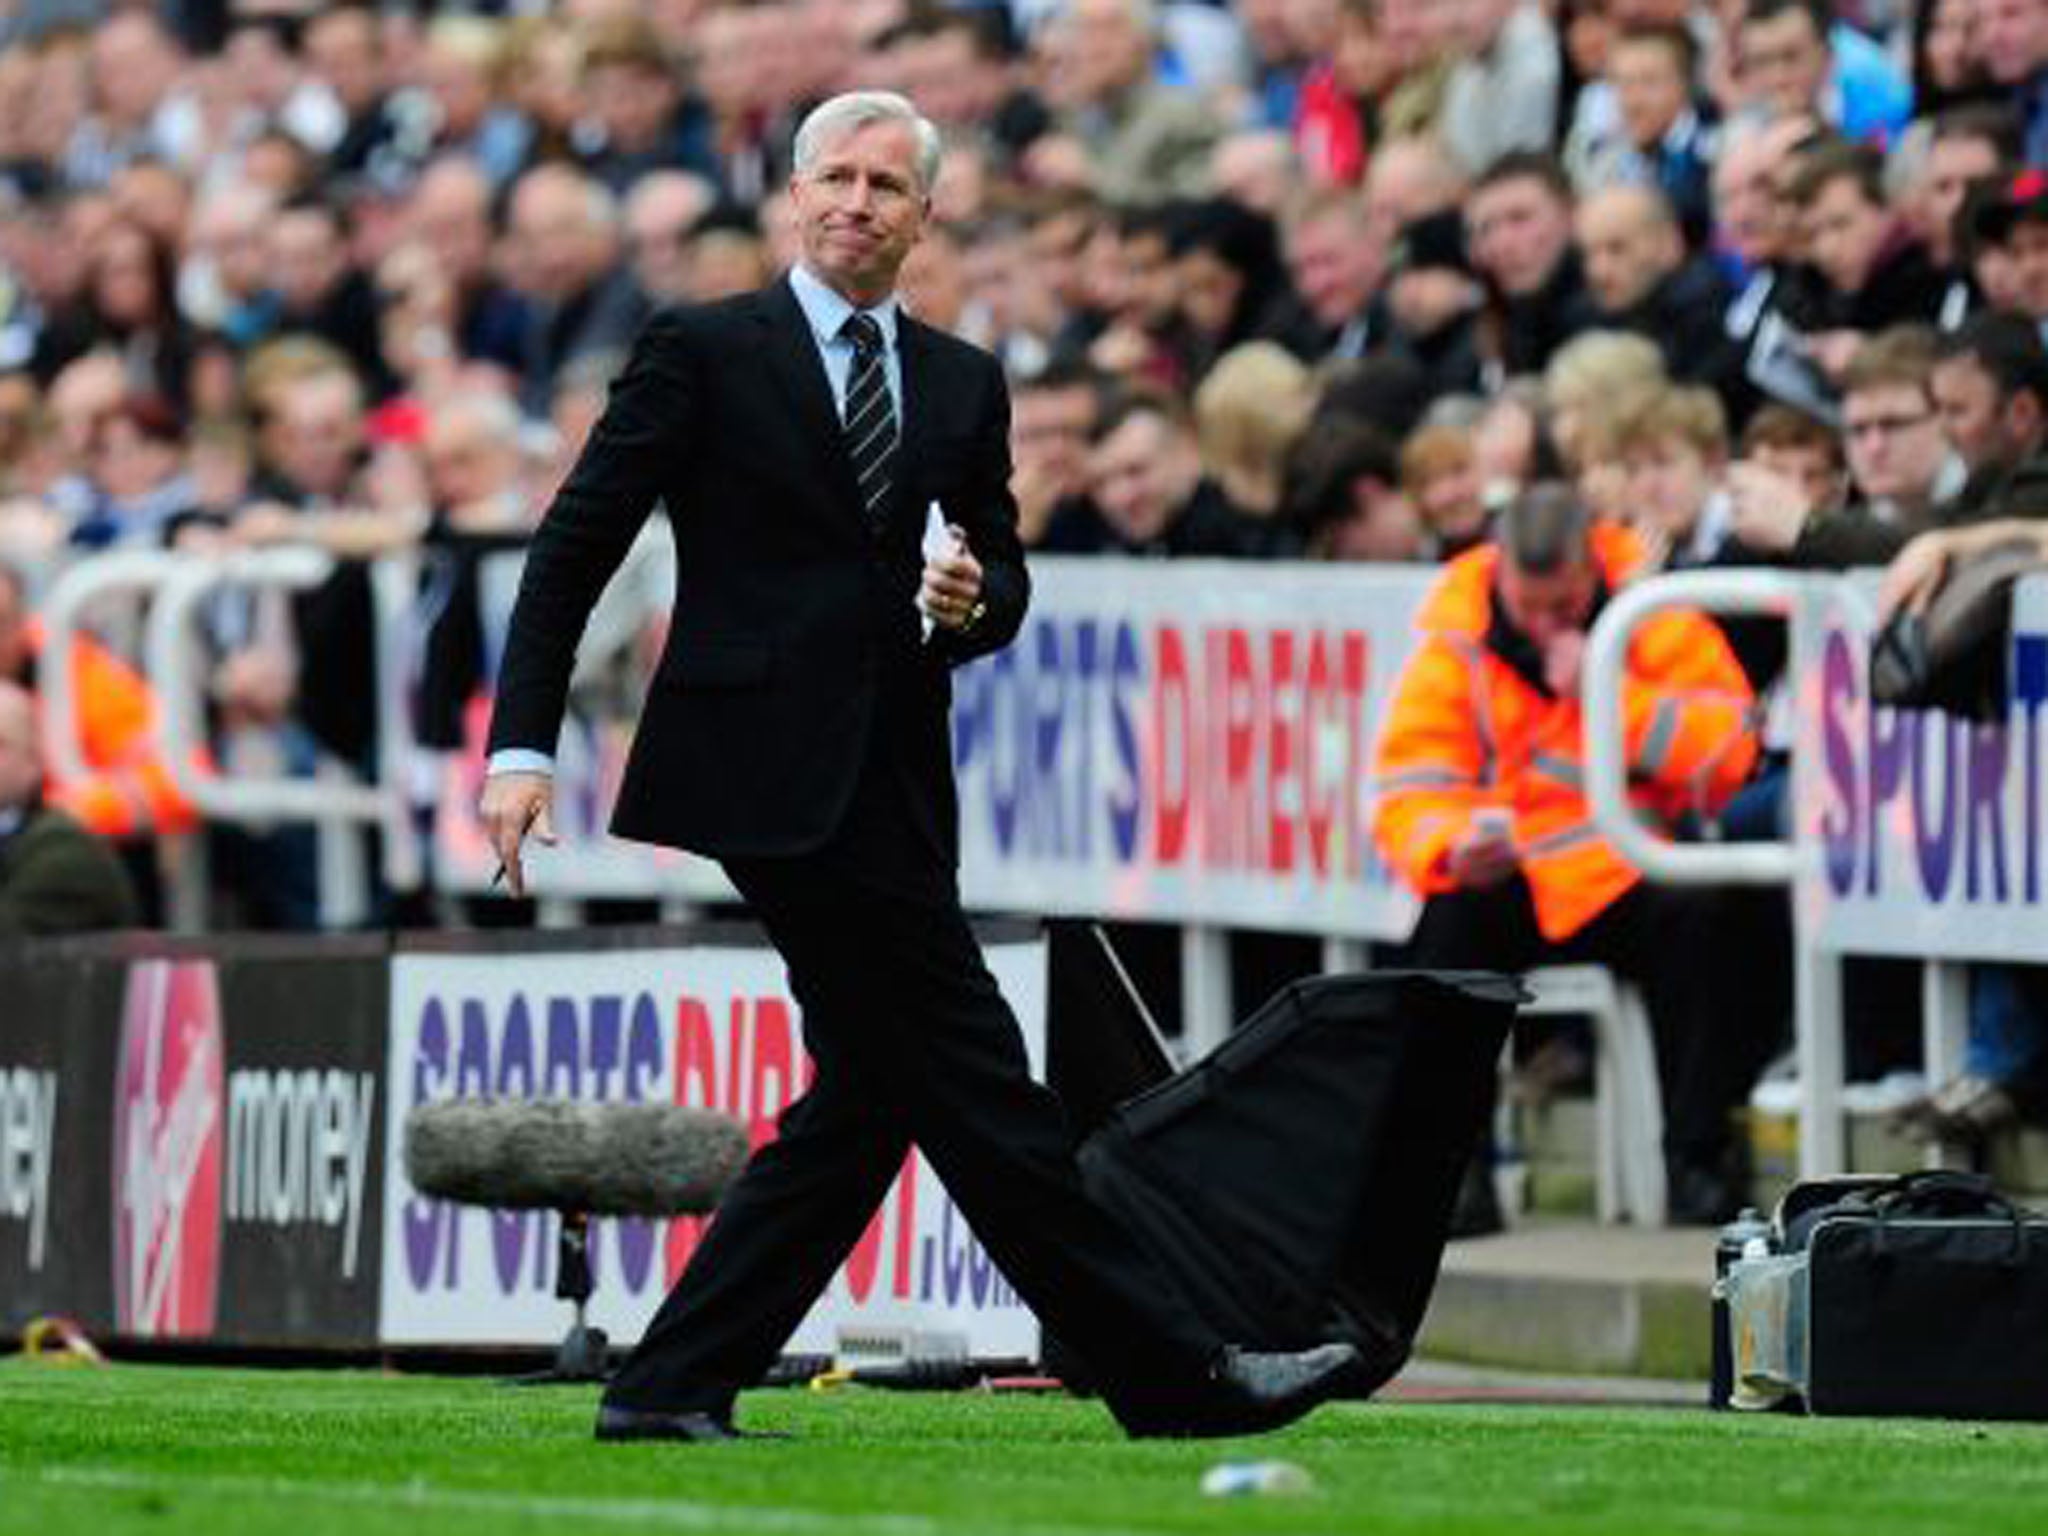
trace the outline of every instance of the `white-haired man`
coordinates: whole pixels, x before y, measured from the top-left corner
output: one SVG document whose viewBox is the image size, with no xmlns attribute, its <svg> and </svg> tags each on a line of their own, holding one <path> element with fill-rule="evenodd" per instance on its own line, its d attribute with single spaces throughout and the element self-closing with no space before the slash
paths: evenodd
<svg viewBox="0 0 2048 1536">
<path fill-rule="evenodd" d="M 901 265 L 924 229 L 939 152 L 937 131 L 900 96 L 865 91 L 822 104 L 798 131 L 790 190 L 802 251 L 788 279 L 720 303 L 663 311 L 642 335 L 585 450 L 533 539 L 500 673 L 482 817 L 517 893 L 524 836 L 551 837 L 549 764 L 577 642 L 593 603 L 657 498 L 667 507 L 679 549 L 675 617 L 619 794 L 614 831 L 716 857 L 786 960 L 818 1076 L 726 1197 L 703 1244 L 606 1394 L 596 1429 L 601 1439 L 730 1440 L 735 1393 L 759 1378 L 858 1239 L 913 1142 L 929 1157 L 997 1263 L 1051 1331 L 1092 1364 L 1109 1404 L 1132 1433 L 1236 1432 L 1287 1422 L 1329 1395 L 1359 1360 L 1348 1344 L 1277 1356 L 1227 1349 L 1150 1259 L 1083 1192 L 1056 1101 L 1027 1077 L 1021 1038 L 960 910 L 947 669 L 1002 647 L 1018 632 L 1029 597 L 1007 455 L 1008 397 L 995 359 L 902 313 L 894 296 Z M 922 553 L 927 505 L 938 503 L 953 531 L 943 552 Z"/>
</svg>

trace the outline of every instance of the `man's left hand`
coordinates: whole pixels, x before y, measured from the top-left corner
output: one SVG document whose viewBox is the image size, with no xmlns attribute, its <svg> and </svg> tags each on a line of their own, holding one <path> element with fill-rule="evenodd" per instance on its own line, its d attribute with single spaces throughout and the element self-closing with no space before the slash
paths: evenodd
<svg viewBox="0 0 2048 1536">
<path fill-rule="evenodd" d="M 1553 694 L 1561 698 L 1575 697 L 1579 694 L 1586 639 L 1585 633 L 1575 630 L 1567 630 L 1553 636 L 1544 647 L 1543 657 L 1545 679 Z"/>
<path fill-rule="evenodd" d="M 960 633 L 970 629 L 982 614 L 982 567 L 969 548 L 964 532 L 957 525 L 947 528 L 951 536 L 948 547 L 927 554 L 919 599 L 922 609 L 937 627 Z"/>
</svg>

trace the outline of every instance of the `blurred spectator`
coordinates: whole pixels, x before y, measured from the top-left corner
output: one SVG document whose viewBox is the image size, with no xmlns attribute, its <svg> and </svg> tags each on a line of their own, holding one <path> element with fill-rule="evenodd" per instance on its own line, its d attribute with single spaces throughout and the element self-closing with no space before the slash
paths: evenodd
<svg viewBox="0 0 2048 1536">
<path fill-rule="evenodd" d="M 1171 206 L 1129 210 L 1097 227 L 1087 253 L 1088 312 L 1077 318 L 1092 332 L 1087 355 L 1096 366 L 1125 380 L 1173 391 L 1183 390 L 1187 383 L 1184 323 L 1174 279 L 1171 245 L 1179 211 Z"/>
<path fill-rule="evenodd" d="M 1386 125 L 1382 110 L 1389 95 L 1404 79 L 1408 65 L 1390 44 L 1382 21 L 1380 0 L 1339 0 L 1329 52 L 1309 65 L 1291 116 L 1293 143 L 1310 182 L 1321 186 L 1356 185 Z"/>
<path fill-rule="evenodd" d="M 1243 556 L 1252 550 L 1254 530 L 1206 475 L 1191 421 L 1176 396 L 1133 390 L 1108 403 L 1098 415 L 1089 458 L 1089 499 L 1060 509 L 1039 547 L 1050 553 L 1115 554 L 1154 556 Z"/>
<path fill-rule="evenodd" d="M 1730 297 L 1718 272 L 1706 257 L 1690 257 L 1674 211 L 1661 192 L 1648 186 L 1622 185 L 1588 193 L 1580 202 L 1576 217 L 1576 238 L 1587 285 L 1602 327 L 1632 330 L 1659 344 L 1672 377 L 1690 380 L 1716 377 L 1725 345 L 1725 313 Z"/>
<path fill-rule="evenodd" d="M 1249 341 L 1224 353 L 1196 390 L 1193 398 L 1194 424 L 1203 467 L 1230 505 L 1254 520 L 1250 540 L 1274 556 L 1291 554 L 1277 521 L 1283 494 L 1283 472 L 1287 455 L 1308 425 L 1316 402 L 1309 369 L 1285 349 L 1270 341 Z"/>
<path fill-rule="evenodd" d="M 1920 170 L 1906 194 L 1905 214 L 1948 283 L 1936 319 L 1941 328 L 1952 330 L 1972 307 L 1975 299 L 1965 257 L 1969 231 L 1960 227 L 1963 211 L 1972 191 L 2001 179 L 2019 158 L 2018 121 L 2008 109 L 1980 104 L 1955 108 L 1930 121 Z"/>
<path fill-rule="evenodd" d="M 586 171 L 615 194 L 623 197 L 648 173 L 682 170 L 700 172 L 716 169 L 709 145 L 709 126 L 700 109 L 686 116 L 678 73 L 651 25 L 637 17 L 627 17 L 592 30 L 582 57 L 582 95 L 589 104 L 596 145 L 583 156 Z"/>
<path fill-rule="evenodd" d="M 1447 147 L 1469 173 L 1479 174 L 1513 151 L 1549 153 L 1557 137 L 1561 65 L 1558 34 L 1538 0 L 1464 0 L 1446 8 L 1456 60 L 1448 77 L 1438 129 Z"/>
<path fill-rule="evenodd" d="M 172 248 L 136 223 L 114 214 L 80 251 L 82 284 L 75 306 L 52 316 L 40 338 L 34 367 L 45 378 L 87 351 L 106 351 L 120 359 L 129 391 L 161 396 L 182 407 L 188 398 L 194 339 L 176 304 L 176 258 Z"/>
<path fill-rule="evenodd" d="M 2034 167 L 2048 164 L 2048 8 L 2038 0 L 1979 0 L 1977 48 L 1994 82 L 2011 90 L 2024 122 L 2023 160 Z"/>
<path fill-rule="evenodd" d="M 1971 473 L 1949 520 L 1959 521 L 2039 497 L 2045 466 L 2039 461 L 2048 441 L 2048 358 L 2038 328 L 2018 314 L 1995 311 L 1976 316 L 1939 342 L 1931 388 L 1948 442 Z"/>
<path fill-rule="evenodd" d="M 693 301 L 710 302 L 744 293 L 765 285 L 776 272 L 788 268 L 760 229 L 759 223 L 742 209 L 729 205 L 712 210 L 697 221 L 689 234 L 687 256 Z"/>
<path fill-rule="evenodd" d="M 389 394 L 394 381 L 378 346 L 377 301 L 368 276 L 353 262 L 345 218 L 333 204 L 310 194 L 281 207 L 270 219 L 267 246 L 274 334 L 298 332 L 318 337 L 347 355 L 373 396 Z"/>
<path fill-rule="evenodd" d="M 188 252 L 178 278 L 179 309 L 197 324 L 216 332 L 234 347 L 247 348 L 263 338 L 276 323 L 277 302 L 269 287 L 271 267 L 267 251 L 267 231 L 277 205 L 268 193 L 243 181 L 222 184 L 204 195 L 193 211 Z"/>
<path fill-rule="evenodd" d="M 197 490 L 184 466 L 184 428 L 175 411 L 160 397 L 132 394 L 93 423 L 87 468 L 71 496 L 69 542 L 79 548 L 100 549 L 119 544 L 165 544 L 177 524 L 197 509 Z"/>
<path fill-rule="evenodd" d="M 1988 97 L 1995 89 L 1982 52 L 1977 14 L 1980 0 L 1927 0 L 1913 8 L 1913 87 L 1917 110 L 1922 114 L 1945 113 L 1962 104 Z"/>
<path fill-rule="evenodd" d="M 1932 322 L 1938 312 L 1945 284 L 1925 251 L 1887 204 L 1880 155 L 1866 146 L 1837 143 L 1816 148 L 1803 156 L 1791 192 L 1804 226 L 1804 252 L 1817 278 L 1803 311 L 1809 352 L 1834 387 L 1865 332 L 1913 321 Z"/>
<path fill-rule="evenodd" d="M 1619 411 L 1624 411 L 1667 380 L 1660 349 L 1646 338 L 1625 332 L 1596 331 L 1580 337 L 1558 352 L 1542 375 L 1551 434 L 1567 466 L 1576 472 L 1594 427 Z"/>
<path fill-rule="evenodd" d="M 1480 175 L 1466 204 L 1467 248 L 1472 265 L 1487 279 L 1491 295 L 1492 359 L 1504 375 L 1540 371 L 1559 347 L 1593 322 L 1594 313 L 1572 245 L 1573 198 L 1563 171 L 1547 153 L 1514 152 L 1493 163 Z"/>
<path fill-rule="evenodd" d="M 1524 377 L 1509 379 L 1487 405 L 1471 434 L 1482 498 L 1490 515 L 1522 489 L 1541 479 L 1557 479 L 1563 476 L 1563 465 L 1552 435 L 1547 400 L 1541 380 Z"/>
<path fill-rule="evenodd" d="M 1055 361 L 1039 372 L 1020 379 L 1013 388 L 1010 443 L 1013 465 L 1011 488 L 1019 506 L 1019 536 L 1027 547 L 1038 547 L 1056 510 L 1085 496 L 1089 485 L 1089 453 L 1106 379 L 1095 370 L 1075 361 Z"/>
<path fill-rule="evenodd" d="M 952 226 L 935 222 L 928 224 L 907 257 L 899 275 L 898 290 L 910 312 L 924 322 L 946 332 L 959 333 L 966 311 L 969 292 L 965 258 L 959 234 Z"/>
<path fill-rule="evenodd" d="M 313 13 L 306 22 L 301 50 L 311 78 L 324 86 L 336 103 L 342 119 L 340 135 L 327 154 L 333 172 L 343 176 L 395 177 L 399 172 L 390 157 L 402 126 L 388 105 L 388 66 L 377 12 L 369 5 L 347 3 Z"/>
<path fill-rule="evenodd" d="M 1692 32 L 1682 23 L 1650 23 L 1624 29 L 1609 43 L 1602 80 L 1587 87 L 1580 97 L 1579 119 L 1563 153 L 1574 182 L 1582 192 L 1615 185 L 1649 186 L 1662 194 L 1674 212 L 1691 248 L 1705 243 L 1712 217 L 1709 177 L 1717 146 L 1695 94 L 1699 49 Z M 1588 97 L 1596 99 L 1602 85 L 1612 100 L 1612 120 L 1600 124 L 1588 110 Z"/>
<path fill-rule="evenodd" d="M 526 483 L 522 436 L 523 425 L 517 407 L 507 395 L 472 390 L 440 402 L 430 411 L 421 445 L 421 459 L 437 524 L 455 534 L 530 535 L 540 508 Z"/>
<path fill-rule="evenodd" d="M 1296 0 L 1240 0 L 1233 8 L 1242 27 L 1250 66 L 1247 119 L 1264 128 L 1284 128 L 1295 120 L 1300 108 L 1300 95 L 1314 55 L 1295 22 Z"/>
<path fill-rule="evenodd" d="M 1296 530 L 1310 559 L 1388 563 L 1426 559 L 1428 554 L 1424 527 L 1410 498 L 1403 492 L 1394 447 L 1385 435 L 1365 423 L 1335 417 L 1297 442 L 1287 462 L 1283 505 L 1286 522 Z"/>
<path fill-rule="evenodd" d="M 1811 505 L 1804 486 L 1751 465 L 1736 465 L 1729 477 L 1738 534 L 1746 546 L 1800 565 L 1835 568 L 1886 561 L 1906 536 L 1932 524 L 1937 504 L 1959 490 L 1965 465 L 1949 448 L 1930 388 L 1937 340 L 1927 327 L 1905 326 L 1867 340 L 1852 360 L 1843 380 L 1843 431 L 1853 495 L 1846 506 L 1833 511 Z"/>
<path fill-rule="evenodd" d="M 1759 465 L 1771 473 L 1795 484 L 1806 506 L 1824 513 L 1839 508 L 1844 494 L 1846 463 L 1840 435 L 1826 423 L 1787 405 L 1773 404 L 1761 407 L 1744 426 L 1739 441 L 1739 456 L 1744 463 Z"/>
<path fill-rule="evenodd" d="M 1972 202 L 1970 236 L 1979 249 L 1996 249 L 2007 269 L 2011 305 L 2022 312 L 2048 336 L 2048 170 L 2032 165 Z"/>
<path fill-rule="evenodd" d="M 1421 428 L 1407 439 L 1400 452 L 1400 488 L 1418 512 L 1429 537 L 1431 556 L 1440 561 L 1447 561 L 1482 543 L 1490 535 L 1492 516 L 1486 501 L 1472 434 L 1452 426 L 1434 426 Z"/>
<path fill-rule="evenodd" d="M 512 188 L 505 260 L 513 289 L 527 304 L 521 352 L 522 406 L 530 416 L 543 413 L 557 373 L 566 365 L 587 352 L 623 350 L 646 317 L 647 303 L 620 262 L 619 211 L 611 194 L 575 168 L 548 164 L 525 173 Z"/>
<path fill-rule="evenodd" d="M 12 681 L 0 681 L 0 940 L 132 926 L 137 918 L 134 896 L 121 865 L 105 844 L 64 811 L 43 803 L 44 772 L 34 701 L 25 689 Z"/>
<path fill-rule="evenodd" d="M 1301 311 L 1290 288 L 1275 226 L 1270 219 L 1221 198 L 1186 205 L 1174 218 L 1168 235 L 1174 284 L 1178 288 L 1183 376 L 1198 384 L 1218 356 L 1246 342 L 1271 340 L 1300 355 L 1314 356 L 1318 349 L 1313 324 Z"/>
<path fill-rule="evenodd" d="M 1372 158 L 1363 187 L 1367 217 L 1377 238 L 1391 239 L 1402 229 L 1430 215 L 1458 208 L 1468 190 L 1471 180 L 1435 137 L 1413 136 L 1387 139 Z"/>
<path fill-rule="evenodd" d="M 1453 40 L 1458 17 L 1438 0 L 1378 0 L 1376 19 L 1378 26 L 1377 41 L 1390 55 L 1401 77 L 1380 104 L 1379 125 L 1383 138 L 1438 136 L 1455 55 Z"/>
<path fill-rule="evenodd" d="M 1414 360 L 1425 373 L 1428 391 L 1436 397 L 1479 390 L 1485 374 L 1483 322 L 1484 293 L 1467 260 L 1462 219 L 1454 207 L 1414 220 L 1402 229 L 1392 252 L 1384 307 L 1391 322 L 1387 329 L 1389 350 Z"/>
<path fill-rule="evenodd" d="M 415 182 L 404 209 L 404 234 L 430 256 L 431 268 L 406 272 L 406 288 L 380 290 L 378 301 L 386 307 L 421 305 L 428 295 L 411 287 L 415 283 L 446 288 L 454 328 L 448 340 L 458 356 L 516 368 L 520 363 L 525 310 L 522 302 L 504 283 L 493 261 L 495 235 L 490 181 L 472 160 L 459 154 L 447 154 L 428 161 Z"/>
<path fill-rule="evenodd" d="M 1285 135 L 1272 130 L 1236 131 L 1219 141 L 1212 155 L 1209 178 L 1216 193 L 1237 205 L 1277 221 L 1296 200 L 1302 188 L 1303 172 L 1297 153 Z"/>
<path fill-rule="evenodd" d="M 1311 319 L 1323 329 L 1315 355 L 1328 359 L 1357 358 L 1382 339 L 1386 320 L 1375 308 L 1385 271 L 1383 244 L 1371 237 L 1363 204 L 1354 193 L 1333 189 L 1310 194 L 1292 211 L 1285 228 L 1285 250 L 1293 287 Z"/>
<path fill-rule="evenodd" d="M 716 190 L 701 176 L 682 170 L 657 169 L 640 176 L 625 194 L 623 218 L 625 240 L 634 280 L 642 292 L 654 305 L 684 301 L 692 296 L 690 241 L 700 219 L 712 210 Z"/>
<path fill-rule="evenodd" d="M 1667 386 L 1652 393 L 1614 425 L 1614 441 L 1626 479 L 1628 521 L 1643 544 L 1646 569 L 1679 570 L 1722 562 L 1727 557 L 1733 538 L 1731 503 L 1719 482 L 1727 458 L 1728 436 L 1724 410 L 1713 392 L 1697 387 Z"/>
<path fill-rule="evenodd" d="M 1605 596 L 1631 576 L 1637 551 L 1626 531 L 1594 524 L 1585 505 L 1561 486 L 1527 491 L 1504 511 L 1495 540 L 1450 563 L 1419 614 L 1420 644 L 1401 670 L 1374 755 L 1375 840 L 1425 903 L 1409 952 L 1424 967 L 1484 965 L 1517 969 L 1571 959 L 1601 962 L 1644 985 L 1656 1031 L 1671 1219 L 1681 1225 L 1724 1221 L 1741 1202 L 1739 1156 L 1729 1125 L 1775 1039 L 1778 1011 L 1743 995 L 1744 967 L 1710 963 L 1725 941 L 1719 892 L 1647 883 L 1593 828 L 1583 793 L 1579 687 L 1587 632 Z M 1630 649 L 1628 743 L 1633 797 L 1642 814 L 1660 823 L 1716 806 L 1742 784 L 1757 750 L 1747 722 L 1748 686 L 1717 630 L 1699 615 L 1679 612 L 1653 618 Z"/>
<path fill-rule="evenodd" d="M 73 131 L 64 151 L 63 173 L 72 187 L 99 187 L 108 184 L 117 170 L 140 159 L 177 158 L 170 122 L 186 61 L 182 47 L 151 10 L 126 8 L 108 17 L 93 30 L 88 51 L 91 109 Z"/>
<path fill-rule="evenodd" d="M 1207 104 L 1188 90 L 1161 82 L 1152 66 L 1159 40 L 1157 11 L 1151 0 L 1070 0 L 1036 36 L 1048 101 L 1059 110 L 1060 131 L 1084 151 L 1087 185 L 1106 201 L 1120 205 L 1155 203 L 1171 197 L 1192 197 L 1204 194 L 1209 159 L 1223 126 Z M 1045 154 L 1043 141 L 1031 154 Z"/>
<path fill-rule="evenodd" d="M 1911 89 L 1882 48 L 1851 26 L 1836 20 L 1828 0 L 1748 0 L 1742 5 L 1737 44 L 1740 90 L 1747 109 L 1774 120 L 1816 117 L 1849 139 L 1883 144 L 1902 127 L 1912 113 Z"/>
<path fill-rule="evenodd" d="M 461 153 L 473 159 L 495 188 L 503 188 L 527 164 L 533 133 L 532 125 L 500 95 L 506 56 L 501 24 L 478 16 L 440 15 L 429 23 L 414 71 L 416 87 L 425 96 L 427 109 L 421 115 L 429 130 L 402 141 L 408 161 L 418 163 L 437 153 Z M 598 111 L 607 132 L 619 117 L 640 126 L 631 106 L 613 103 Z"/>
</svg>

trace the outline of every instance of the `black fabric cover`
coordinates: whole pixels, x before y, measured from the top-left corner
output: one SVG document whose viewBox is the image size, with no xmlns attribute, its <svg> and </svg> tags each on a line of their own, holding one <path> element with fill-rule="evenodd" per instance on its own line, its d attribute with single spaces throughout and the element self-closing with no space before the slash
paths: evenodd
<svg viewBox="0 0 2048 1536">
<path fill-rule="evenodd" d="M 1081 1146 L 1081 1167 L 1090 1192 L 1144 1240 L 1224 1338 L 1251 1347 L 1288 1350 L 1334 1339 L 1355 1343 L 1367 1360 L 1361 1392 L 1383 1385 L 1406 1360 L 1435 1282 L 1460 1177 L 1491 1103 L 1491 1081 L 1522 991 L 1514 979 L 1493 973 L 1387 972 L 1321 977 L 1289 984 L 1204 1060 L 1130 1098 Z"/>
</svg>

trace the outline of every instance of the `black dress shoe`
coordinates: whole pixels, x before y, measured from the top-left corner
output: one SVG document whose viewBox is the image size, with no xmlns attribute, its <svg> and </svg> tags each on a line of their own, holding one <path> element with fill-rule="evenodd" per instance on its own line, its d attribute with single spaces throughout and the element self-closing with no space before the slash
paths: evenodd
<svg viewBox="0 0 2048 1536">
<path fill-rule="evenodd" d="M 1294 1352 L 1258 1352 L 1227 1346 L 1212 1367 L 1212 1376 L 1222 1393 L 1214 1424 L 1202 1426 L 1210 1434 L 1259 1433 L 1289 1424 L 1336 1395 L 1364 1364 L 1358 1350 L 1349 1343 L 1334 1343 Z"/>
<path fill-rule="evenodd" d="M 717 1442 L 751 1438 L 731 1424 L 730 1418 L 702 1410 L 674 1412 L 635 1409 L 606 1404 L 599 1406 L 594 1435 L 600 1441 L 646 1441 Z"/>
</svg>

